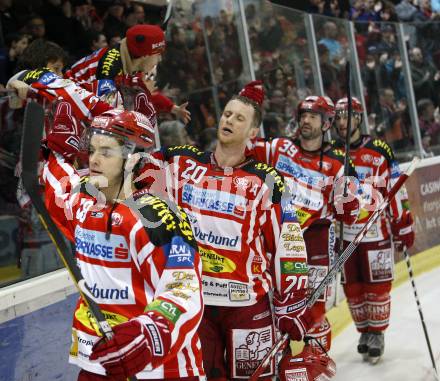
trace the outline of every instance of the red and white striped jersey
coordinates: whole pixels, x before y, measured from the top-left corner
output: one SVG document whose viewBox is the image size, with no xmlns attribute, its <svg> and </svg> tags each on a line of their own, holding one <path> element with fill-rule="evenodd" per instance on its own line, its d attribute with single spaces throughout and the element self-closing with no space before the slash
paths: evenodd
<svg viewBox="0 0 440 381">
<path fill-rule="evenodd" d="M 361 210 L 357 222 L 350 226 L 344 225 L 344 240 L 351 241 L 356 235 L 389 191 L 400 176 L 400 171 L 398 163 L 395 159 L 392 150 L 387 143 L 379 139 L 375 139 L 367 135 L 363 135 L 357 143 L 351 144 L 350 151 L 350 157 L 354 165 L 361 184 L 362 190 Z M 369 230 L 362 242 L 376 242 L 386 240 L 390 238 L 390 230 L 388 221 L 391 222 L 400 220 L 405 210 L 409 212 L 408 194 L 404 185 L 391 202 L 386 213 L 382 214 L 374 225 Z M 335 143 L 335 147 L 345 151 L 345 144 L 339 141 Z"/>
<path fill-rule="evenodd" d="M 101 99 L 105 100 L 113 107 L 123 107 L 127 110 L 140 112 L 149 118 L 153 125 L 157 125 L 157 116 L 151 93 L 143 86 L 135 86 L 134 82 L 139 80 L 135 75 L 124 73 L 120 50 L 117 46 L 116 48 L 102 48 L 83 58 L 76 62 L 66 73 L 66 78 L 72 79 L 83 87 L 92 92 Z"/>
<path fill-rule="evenodd" d="M 106 240 L 107 223 L 112 205 L 99 203 L 90 193 L 95 188 L 79 177 L 72 166 L 67 163 L 60 154 L 51 154 L 44 168 L 43 176 L 47 208 L 61 230 L 75 245 L 77 262 L 95 300 L 99 305 L 111 325 L 116 325 L 149 311 L 161 315 L 169 321 L 171 328 L 171 347 L 169 353 L 160 352 L 161 340 L 157 342 L 158 347 L 152 349 L 155 368 L 150 365 L 136 375 L 138 379 L 156 379 L 189 377 L 203 375 L 201 348 L 197 333 L 203 310 L 201 286 L 201 260 L 189 222 L 184 212 L 178 209 L 174 212 L 160 199 L 145 193 L 116 205 L 111 215 L 111 236 Z M 70 362 L 94 373 L 105 374 L 105 370 L 99 363 L 88 361 L 92 347 L 99 337 L 92 324 L 89 310 L 80 298 L 74 313 Z"/>
<path fill-rule="evenodd" d="M 205 303 L 209 305 L 228 306 L 246 306 L 255 304 L 274 287 L 281 296 L 292 295 L 293 305 L 289 312 L 303 311 L 308 280 L 305 247 L 301 230 L 294 213 L 282 209 L 281 202 L 284 189 L 284 181 L 282 175 L 266 164 L 249 159 L 237 167 L 224 169 L 219 168 L 212 153 L 199 151 L 196 147 L 186 145 L 165 148 L 154 154 L 153 166 L 146 164 L 141 177 L 155 180 L 152 186 L 166 187 L 168 196 L 185 210 L 191 222 L 194 235 L 198 243 L 203 265 L 203 290 Z M 162 168 L 162 172 L 153 168 Z"/>
<path fill-rule="evenodd" d="M 267 163 L 283 174 L 290 193 L 289 203 L 296 211 L 297 216 L 303 230 L 307 228 L 317 220 L 326 219 L 334 222 L 333 198 L 336 189 L 343 190 L 344 156 L 343 151 L 334 149 L 330 144 L 326 144 L 323 149 L 311 152 L 302 149 L 299 141 L 295 141 L 285 138 L 277 138 L 270 141 L 259 139 L 254 143 L 253 152 L 256 159 Z M 349 170 L 349 175 L 354 185 L 356 182 L 356 173 L 351 163 Z"/>
<path fill-rule="evenodd" d="M 25 70 L 17 74 L 18 75 L 13 78 L 24 82 L 30 86 L 30 91 L 39 96 L 38 100 L 43 101 L 50 104 L 60 99 L 62 99 L 69 103 L 76 118 L 81 121 L 92 120 L 94 117 L 111 108 L 108 104 L 99 100 L 95 95 L 81 87 L 71 80 L 61 78 L 56 74 L 46 68 L 32 70 Z"/>
</svg>

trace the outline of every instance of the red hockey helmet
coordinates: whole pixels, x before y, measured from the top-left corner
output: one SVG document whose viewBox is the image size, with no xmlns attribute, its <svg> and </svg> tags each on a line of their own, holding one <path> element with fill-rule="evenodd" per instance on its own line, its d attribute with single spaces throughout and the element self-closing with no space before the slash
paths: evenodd
<svg viewBox="0 0 440 381">
<path fill-rule="evenodd" d="M 335 109 L 334 104 L 330 98 L 326 96 L 309 96 L 299 103 L 297 110 L 298 120 L 303 112 L 311 112 L 320 114 L 322 117 L 323 125 L 329 123 L 331 124 L 335 115 Z"/>
<path fill-rule="evenodd" d="M 348 99 L 349 98 L 345 97 L 338 100 L 335 107 L 336 111 L 337 114 L 342 113 L 348 112 Z M 363 112 L 363 108 L 361 102 L 356 97 L 352 97 L 352 112 L 355 113 L 362 114 Z"/>
<path fill-rule="evenodd" d="M 279 377 L 281 381 L 293 381 L 302 380 L 307 381 L 328 380 L 336 374 L 336 366 L 333 360 L 325 353 L 318 349 L 306 344 L 302 352 L 296 356 L 292 356 L 289 349 L 284 355 L 279 364 Z"/>
<path fill-rule="evenodd" d="M 107 134 L 119 138 L 123 138 L 126 147 L 133 152 L 136 147 L 142 149 L 154 148 L 155 142 L 155 134 L 154 127 L 146 116 L 138 112 L 132 111 L 127 111 L 115 109 L 107 111 L 93 119 L 92 123 L 89 129 L 89 137 L 94 133 Z"/>
</svg>

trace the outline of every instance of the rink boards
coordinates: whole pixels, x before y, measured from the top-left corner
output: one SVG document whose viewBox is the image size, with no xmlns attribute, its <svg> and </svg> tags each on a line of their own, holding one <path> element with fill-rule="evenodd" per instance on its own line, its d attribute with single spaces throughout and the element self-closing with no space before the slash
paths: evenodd
<svg viewBox="0 0 440 381">
<path fill-rule="evenodd" d="M 0 381 L 20 381 L 75 380 L 78 372 L 77 368 L 68 364 L 68 353 L 71 336 L 70 330 L 73 310 L 77 297 L 76 290 L 66 270 L 63 269 L 0 289 Z M 416 223 L 416 232 L 421 238 L 415 246 L 413 253 L 418 252 L 419 254 L 412 256 L 413 266 L 416 274 L 440 265 L 440 250 L 438 232 L 440 225 L 440 214 L 438 210 L 430 210 L 430 205 L 440 203 L 440 192 L 435 189 L 436 181 L 440 182 L 440 158 L 424 159 L 418 175 L 409 179 L 409 191 L 411 207 L 416 209 L 419 227 Z M 351 321 L 346 303 L 343 302 L 329 312 L 329 318 L 332 323 L 334 336 L 340 333 Z M 404 263 L 398 263 L 396 267 L 396 279 L 394 286 L 401 284 L 407 277 Z M 439 226 L 432 226 L 434 217 Z"/>
<path fill-rule="evenodd" d="M 68 364 L 68 353 L 71 337 L 71 330 L 72 314 L 78 295 L 66 270 L 62 269 L 18 284 L 0 289 L 0 381 L 23 381 L 76 380 L 77 368 Z"/>
</svg>

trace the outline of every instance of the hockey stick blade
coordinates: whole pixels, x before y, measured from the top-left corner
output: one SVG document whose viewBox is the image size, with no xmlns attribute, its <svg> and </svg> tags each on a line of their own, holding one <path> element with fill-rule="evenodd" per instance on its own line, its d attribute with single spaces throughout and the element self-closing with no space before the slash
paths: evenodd
<svg viewBox="0 0 440 381">
<path fill-rule="evenodd" d="M 415 157 L 405 173 L 401 174 L 397 181 L 391 189 L 386 197 L 375 211 L 370 217 L 362 229 L 358 233 L 348 247 L 343 252 L 334 265 L 311 295 L 307 302 L 307 308 L 313 306 L 324 290 L 333 279 L 354 251 L 354 250 L 367 233 L 367 232 L 380 215 L 386 208 L 391 200 L 400 189 L 411 174 L 412 174 L 420 160 L 418 157 Z M 285 343 L 289 341 L 289 334 L 283 334 L 274 344 L 264 357 L 249 379 L 251 381 L 256 381 L 264 371 L 272 359 L 272 358 Z"/>
<path fill-rule="evenodd" d="M 28 102 L 25 110 L 24 121 L 24 127 L 22 139 L 21 154 L 22 172 L 21 176 L 23 185 L 31 200 L 33 205 L 37 212 L 44 227 L 47 231 L 67 269 L 69 272 L 83 299 L 87 304 L 97 324 L 99 330 L 106 339 L 110 339 L 114 336 L 111 327 L 97 303 L 93 299 L 78 267 L 72 255 L 68 255 L 71 251 L 67 246 L 60 231 L 53 221 L 40 195 L 38 176 L 38 164 L 40 148 L 40 143 L 44 126 L 44 109 L 37 102 Z M 136 381 L 137 377 L 130 377 L 129 380 Z"/>
</svg>

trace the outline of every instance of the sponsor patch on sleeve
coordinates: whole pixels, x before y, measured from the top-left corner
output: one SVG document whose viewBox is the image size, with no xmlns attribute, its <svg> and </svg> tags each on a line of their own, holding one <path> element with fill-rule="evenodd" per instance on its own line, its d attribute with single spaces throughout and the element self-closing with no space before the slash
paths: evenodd
<svg viewBox="0 0 440 381">
<path fill-rule="evenodd" d="M 194 249 L 179 236 L 174 236 L 169 247 L 168 259 L 166 266 L 168 268 L 194 268 Z"/>
<path fill-rule="evenodd" d="M 154 311 L 160 314 L 175 325 L 177 321 L 182 313 L 178 307 L 178 306 L 171 302 L 156 299 L 152 302 L 146 307 L 145 312 L 150 311 Z"/>
</svg>

